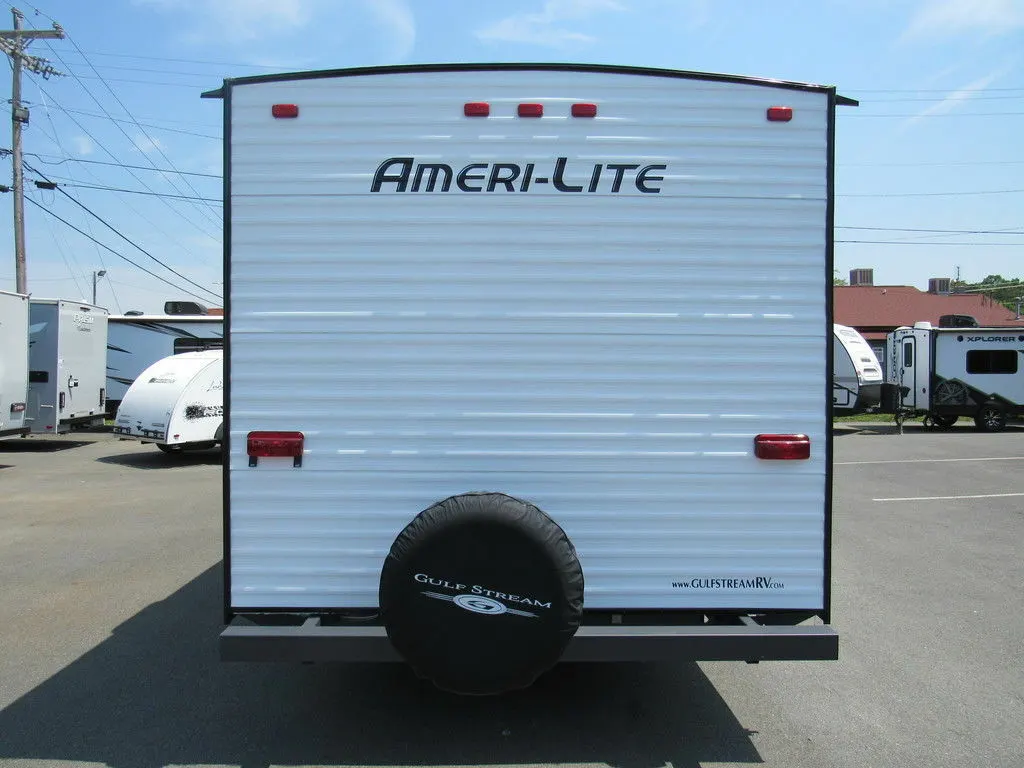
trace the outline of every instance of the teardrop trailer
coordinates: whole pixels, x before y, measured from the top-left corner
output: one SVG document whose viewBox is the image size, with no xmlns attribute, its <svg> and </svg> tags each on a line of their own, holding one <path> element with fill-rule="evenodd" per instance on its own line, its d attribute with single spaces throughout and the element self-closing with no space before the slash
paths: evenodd
<svg viewBox="0 0 1024 768">
<path fill-rule="evenodd" d="M 830 623 L 833 137 L 836 105 L 851 104 L 831 87 L 699 73 L 599 65 L 447 65 L 325 71 L 230 79 L 206 97 L 223 98 L 225 149 L 225 427 L 224 506 L 225 622 L 219 650 L 223 661 L 402 661 L 446 691 L 486 695 L 526 686 L 560 660 L 830 660 L 838 657 L 838 635 Z"/>
<path fill-rule="evenodd" d="M 144 443 L 151 443 L 164 453 L 174 454 L 211 448 L 221 443 L 223 427 L 223 360 L 220 348 L 167 356 L 150 365 L 139 374 L 125 393 L 119 405 L 113 430 L 118 435 L 137 438 Z"/>
</svg>

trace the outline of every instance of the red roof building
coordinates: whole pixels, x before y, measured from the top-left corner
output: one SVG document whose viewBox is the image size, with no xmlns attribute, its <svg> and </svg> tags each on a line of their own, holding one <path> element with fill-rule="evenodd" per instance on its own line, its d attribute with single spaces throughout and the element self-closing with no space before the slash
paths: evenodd
<svg viewBox="0 0 1024 768">
<path fill-rule="evenodd" d="M 941 290 L 948 287 L 949 281 L 943 278 L 933 278 L 930 282 L 931 291 L 922 291 L 915 287 L 902 285 L 873 285 L 869 270 L 852 270 L 850 286 L 834 286 L 834 319 L 836 323 L 856 328 L 869 342 L 883 342 L 887 333 L 901 326 L 910 326 L 919 321 L 927 321 L 938 327 L 942 315 L 966 315 L 974 318 L 980 326 L 1005 326 L 1024 327 L 1024 315 L 1019 319 L 1013 311 L 984 295 L 946 293 Z"/>
</svg>

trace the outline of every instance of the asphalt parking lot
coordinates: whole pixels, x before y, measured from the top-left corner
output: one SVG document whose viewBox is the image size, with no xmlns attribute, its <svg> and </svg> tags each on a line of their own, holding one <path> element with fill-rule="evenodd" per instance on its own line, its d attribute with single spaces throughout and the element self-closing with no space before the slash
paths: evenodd
<svg viewBox="0 0 1024 768">
<path fill-rule="evenodd" d="M 708 766 L 763 763 L 774 766 L 1021 766 L 1024 762 L 1024 565 L 1024 428 L 988 436 L 963 427 L 940 433 L 861 426 L 836 430 L 833 544 L 833 624 L 841 634 L 839 662 L 561 665 L 527 691 L 496 698 L 460 698 L 438 692 L 398 665 L 355 667 L 221 664 L 215 642 L 221 627 L 221 506 L 218 452 L 177 457 L 102 433 L 0 442 L 0 761 L 0 766 L 256 766 L 337 765 L 395 766 L 514 765 Z"/>
</svg>

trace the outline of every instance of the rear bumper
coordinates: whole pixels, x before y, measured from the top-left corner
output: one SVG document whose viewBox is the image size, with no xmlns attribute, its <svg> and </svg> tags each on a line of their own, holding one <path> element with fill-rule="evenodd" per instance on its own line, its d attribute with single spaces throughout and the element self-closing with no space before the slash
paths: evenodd
<svg viewBox="0 0 1024 768">
<path fill-rule="evenodd" d="M 738 660 L 742 661 L 793 660 L 827 661 L 838 659 L 838 633 L 826 625 L 769 626 L 746 624 L 737 626 L 581 626 L 561 659 L 567 662 L 604 662 L 694 660 Z M 219 635 L 220 660 L 235 662 L 397 662 L 401 661 L 381 626 L 321 626 L 315 618 L 300 626 L 262 626 L 231 624 Z"/>
</svg>

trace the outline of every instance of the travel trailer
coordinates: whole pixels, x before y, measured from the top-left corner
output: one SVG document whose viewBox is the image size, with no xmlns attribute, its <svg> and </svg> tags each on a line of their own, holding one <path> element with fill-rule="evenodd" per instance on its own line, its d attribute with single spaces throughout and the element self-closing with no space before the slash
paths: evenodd
<svg viewBox="0 0 1024 768">
<path fill-rule="evenodd" d="M 152 364 L 168 356 L 185 352 L 221 348 L 223 343 L 223 317 L 202 315 L 185 316 L 179 315 L 114 315 L 109 318 L 107 353 L 107 414 L 113 419 L 125 393 L 139 374 Z"/>
<path fill-rule="evenodd" d="M 185 451 L 211 448 L 221 442 L 223 417 L 223 352 L 218 349 L 172 355 L 158 361 L 140 373 L 124 395 L 115 420 L 114 432 L 119 435 L 138 438 L 144 443 L 151 443 L 165 453 L 181 453 Z"/>
<path fill-rule="evenodd" d="M 58 299 L 30 298 L 29 356 L 29 387 L 25 422 L 34 434 L 58 434 L 76 429 L 103 425 L 105 416 L 106 356 L 108 310 L 81 302 Z"/>
<path fill-rule="evenodd" d="M 893 409 L 905 414 L 923 415 L 927 426 L 950 427 L 961 417 L 973 418 L 977 430 L 996 433 L 1005 429 L 1008 418 L 1024 416 L 1024 327 L 933 327 L 930 322 L 918 322 L 911 326 L 900 327 L 887 335 L 887 381 L 903 390 Z"/>
<path fill-rule="evenodd" d="M 834 123 L 837 104 L 855 104 L 827 86 L 701 73 L 595 65 L 459 64 L 323 71 L 229 79 L 207 96 L 224 100 L 225 306 L 225 626 L 220 637 L 221 658 L 230 661 L 403 661 L 443 690 L 490 695 L 527 686 L 560 660 L 825 660 L 838 658 L 838 635 L 830 624 L 832 261 Z"/>
<path fill-rule="evenodd" d="M 834 324 L 833 365 L 833 408 L 836 415 L 851 415 L 870 411 L 879 407 L 883 380 L 881 366 L 870 345 L 856 329 L 848 326 Z"/>
<path fill-rule="evenodd" d="M 28 384 L 29 296 L 0 290 L 0 438 L 25 435 L 29 430 L 25 423 Z"/>
</svg>

